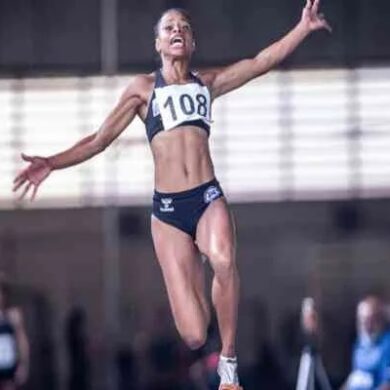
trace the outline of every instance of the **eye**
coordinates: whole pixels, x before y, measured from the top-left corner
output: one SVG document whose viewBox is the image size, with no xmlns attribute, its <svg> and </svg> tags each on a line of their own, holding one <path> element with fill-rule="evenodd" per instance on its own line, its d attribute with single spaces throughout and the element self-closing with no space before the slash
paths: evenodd
<svg viewBox="0 0 390 390">
<path fill-rule="evenodd" d="M 188 24 L 184 24 L 182 27 L 182 29 L 186 31 L 190 31 L 191 29 L 190 25 Z"/>
<path fill-rule="evenodd" d="M 163 30 L 167 31 L 171 31 L 173 28 L 173 26 L 171 25 L 167 25 L 163 27 Z"/>
</svg>

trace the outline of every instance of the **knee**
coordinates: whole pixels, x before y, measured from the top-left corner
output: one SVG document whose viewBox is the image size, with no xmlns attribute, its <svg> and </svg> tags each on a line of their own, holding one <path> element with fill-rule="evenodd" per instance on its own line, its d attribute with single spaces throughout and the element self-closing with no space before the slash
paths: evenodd
<svg viewBox="0 0 390 390">
<path fill-rule="evenodd" d="M 214 271 L 215 275 L 220 278 L 230 277 L 236 273 L 235 253 L 235 249 L 230 246 L 226 246 L 215 250 L 210 256 Z"/>
<path fill-rule="evenodd" d="M 206 340 L 206 332 L 188 332 L 190 333 L 182 334 L 182 337 L 187 346 L 192 350 L 196 350 L 200 348 L 205 344 Z"/>
</svg>

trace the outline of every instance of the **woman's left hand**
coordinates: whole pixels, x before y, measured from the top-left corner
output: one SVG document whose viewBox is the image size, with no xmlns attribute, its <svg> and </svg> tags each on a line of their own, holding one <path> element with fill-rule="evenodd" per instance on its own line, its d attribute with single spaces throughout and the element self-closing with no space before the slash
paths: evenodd
<svg viewBox="0 0 390 390">
<path fill-rule="evenodd" d="M 307 0 L 304 8 L 302 12 L 301 23 L 305 24 L 309 31 L 313 31 L 321 29 L 326 29 L 331 33 L 332 29 L 326 20 L 323 14 L 318 12 L 320 4 L 320 0 Z"/>
</svg>

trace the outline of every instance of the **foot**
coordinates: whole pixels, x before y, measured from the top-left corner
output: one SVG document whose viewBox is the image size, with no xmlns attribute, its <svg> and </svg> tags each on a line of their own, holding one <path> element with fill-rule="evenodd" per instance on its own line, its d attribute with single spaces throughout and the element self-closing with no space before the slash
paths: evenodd
<svg viewBox="0 0 390 390">
<path fill-rule="evenodd" d="M 239 380 L 237 372 L 237 357 L 226 357 L 221 355 L 219 361 L 217 370 L 221 380 L 221 386 L 236 386 L 234 387 L 226 387 L 226 390 L 232 389 L 233 390 L 238 389 Z M 220 388 L 222 390 L 225 388 Z"/>
</svg>

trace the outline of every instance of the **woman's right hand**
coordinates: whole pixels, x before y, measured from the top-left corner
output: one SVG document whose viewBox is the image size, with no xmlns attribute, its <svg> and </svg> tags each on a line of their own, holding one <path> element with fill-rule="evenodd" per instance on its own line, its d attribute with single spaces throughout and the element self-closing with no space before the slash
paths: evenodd
<svg viewBox="0 0 390 390">
<path fill-rule="evenodd" d="M 36 156 L 29 156 L 22 153 L 22 159 L 30 164 L 14 178 L 14 182 L 13 191 L 16 192 L 21 188 L 21 193 L 18 199 L 24 199 L 31 187 L 34 188 L 30 198 L 31 201 L 34 200 L 38 189 L 41 183 L 48 177 L 52 170 L 47 158 Z"/>
</svg>

